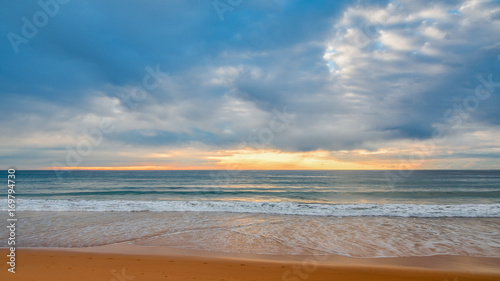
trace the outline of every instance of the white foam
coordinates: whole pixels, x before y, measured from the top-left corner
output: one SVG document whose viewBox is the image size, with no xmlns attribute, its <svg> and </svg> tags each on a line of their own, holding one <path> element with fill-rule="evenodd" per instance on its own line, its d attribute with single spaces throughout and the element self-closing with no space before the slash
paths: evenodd
<svg viewBox="0 0 500 281">
<path fill-rule="evenodd" d="M 17 204 L 17 211 L 56 211 L 60 212 L 79 211 L 106 212 L 159 212 L 182 211 L 209 212 L 251 213 L 270 214 L 324 216 L 346 217 L 369 216 L 408 217 L 500 217 L 500 203 L 488 204 L 468 204 L 446 205 L 416 204 L 309 204 L 286 202 L 254 202 L 232 201 L 142 201 L 120 200 L 70 200 L 18 199 Z M 7 211 L 7 200 L 3 198 L 0 202 L 0 210 Z"/>
</svg>

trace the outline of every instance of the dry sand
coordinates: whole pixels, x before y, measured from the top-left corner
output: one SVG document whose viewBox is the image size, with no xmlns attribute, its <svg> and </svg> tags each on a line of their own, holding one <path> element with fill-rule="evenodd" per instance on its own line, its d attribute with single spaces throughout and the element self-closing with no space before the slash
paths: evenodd
<svg viewBox="0 0 500 281">
<path fill-rule="evenodd" d="M 243 255 L 176 249 L 164 247 L 141 247 L 129 245 L 114 245 L 110 246 L 75 249 L 16 249 L 16 274 L 7 271 L 9 265 L 3 261 L 0 270 L 0 280 L 77 281 L 82 280 L 90 281 L 163 280 L 254 280 L 258 281 L 271 280 L 295 281 L 308 280 L 382 280 L 386 281 L 395 280 L 401 281 L 418 280 L 454 281 L 475 280 L 500 280 L 500 258 L 481 258 L 450 256 L 357 259 L 338 256 L 289 256 Z M 7 261 L 7 249 L 0 249 L 2 260 Z"/>
</svg>

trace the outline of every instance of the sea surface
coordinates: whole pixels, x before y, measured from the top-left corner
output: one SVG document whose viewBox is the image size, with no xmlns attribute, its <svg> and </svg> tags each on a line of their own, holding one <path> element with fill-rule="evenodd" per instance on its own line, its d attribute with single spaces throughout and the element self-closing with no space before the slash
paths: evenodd
<svg viewBox="0 0 500 281">
<path fill-rule="evenodd" d="M 123 243 L 147 246 L 161 246 L 230 252 L 266 254 L 333 254 L 356 257 L 394 257 L 399 256 L 454 255 L 500 257 L 500 171 L 415 171 L 411 173 L 394 171 L 104 171 L 28 171 L 18 170 L 16 174 L 17 247 L 84 247 Z M 0 200 L 0 219 L 6 223 L 7 215 L 7 193 Z M 0 231 L 0 246 L 6 247 L 8 234 L 5 226 Z"/>
</svg>

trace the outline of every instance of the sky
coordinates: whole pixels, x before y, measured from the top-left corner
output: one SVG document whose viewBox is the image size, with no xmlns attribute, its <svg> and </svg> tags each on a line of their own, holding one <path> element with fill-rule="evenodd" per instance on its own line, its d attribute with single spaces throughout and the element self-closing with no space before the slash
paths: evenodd
<svg viewBox="0 0 500 281">
<path fill-rule="evenodd" d="M 41 0 L 4 2 L 0 11 L 0 95 L 3 104 L 0 113 L 0 168 L 35 169 L 399 169 L 500 169 L 500 1 L 405 1 L 192 0 L 104 1 Z"/>
</svg>

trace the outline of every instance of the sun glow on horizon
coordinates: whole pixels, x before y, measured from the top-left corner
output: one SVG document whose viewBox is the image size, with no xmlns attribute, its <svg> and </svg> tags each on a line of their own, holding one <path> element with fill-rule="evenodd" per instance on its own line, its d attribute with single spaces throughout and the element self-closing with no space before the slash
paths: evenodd
<svg viewBox="0 0 500 281">
<path fill-rule="evenodd" d="M 388 170 L 400 168 L 393 159 L 382 159 L 377 156 L 388 153 L 387 149 L 372 152 L 364 150 L 343 151 L 333 152 L 321 150 L 306 152 L 285 152 L 277 150 L 263 150 L 242 149 L 238 150 L 224 150 L 212 152 L 206 152 L 206 150 L 200 158 L 200 151 L 192 151 L 184 150 L 180 153 L 174 151 L 168 154 L 148 154 L 157 159 L 168 159 L 169 164 L 164 164 L 160 162 L 150 163 L 139 163 L 131 165 L 121 166 L 77 166 L 47 167 L 44 169 L 61 170 Z M 204 163 L 196 165 L 191 165 L 187 163 L 179 164 L 181 159 L 191 158 L 199 160 L 202 159 Z M 422 165 L 415 164 L 405 167 L 405 169 L 419 169 Z M 178 159 L 180 160 L 177 164 L 173 164 Z M 192 163 L 197 163 L 197 161 L 192 161 Z"/>
<path fill-rule="evenodd" d="M 209 167 L 185 167 L 163 166 L 159 165 L 155 166 L 151 165 L 139 165 L 135 166 L 90 166 L 92 167 L 87 166 L 79 167 L 80 166 L 70 167 L 46 167 L 45 170 L 209 170 Z"/>
</svg>

